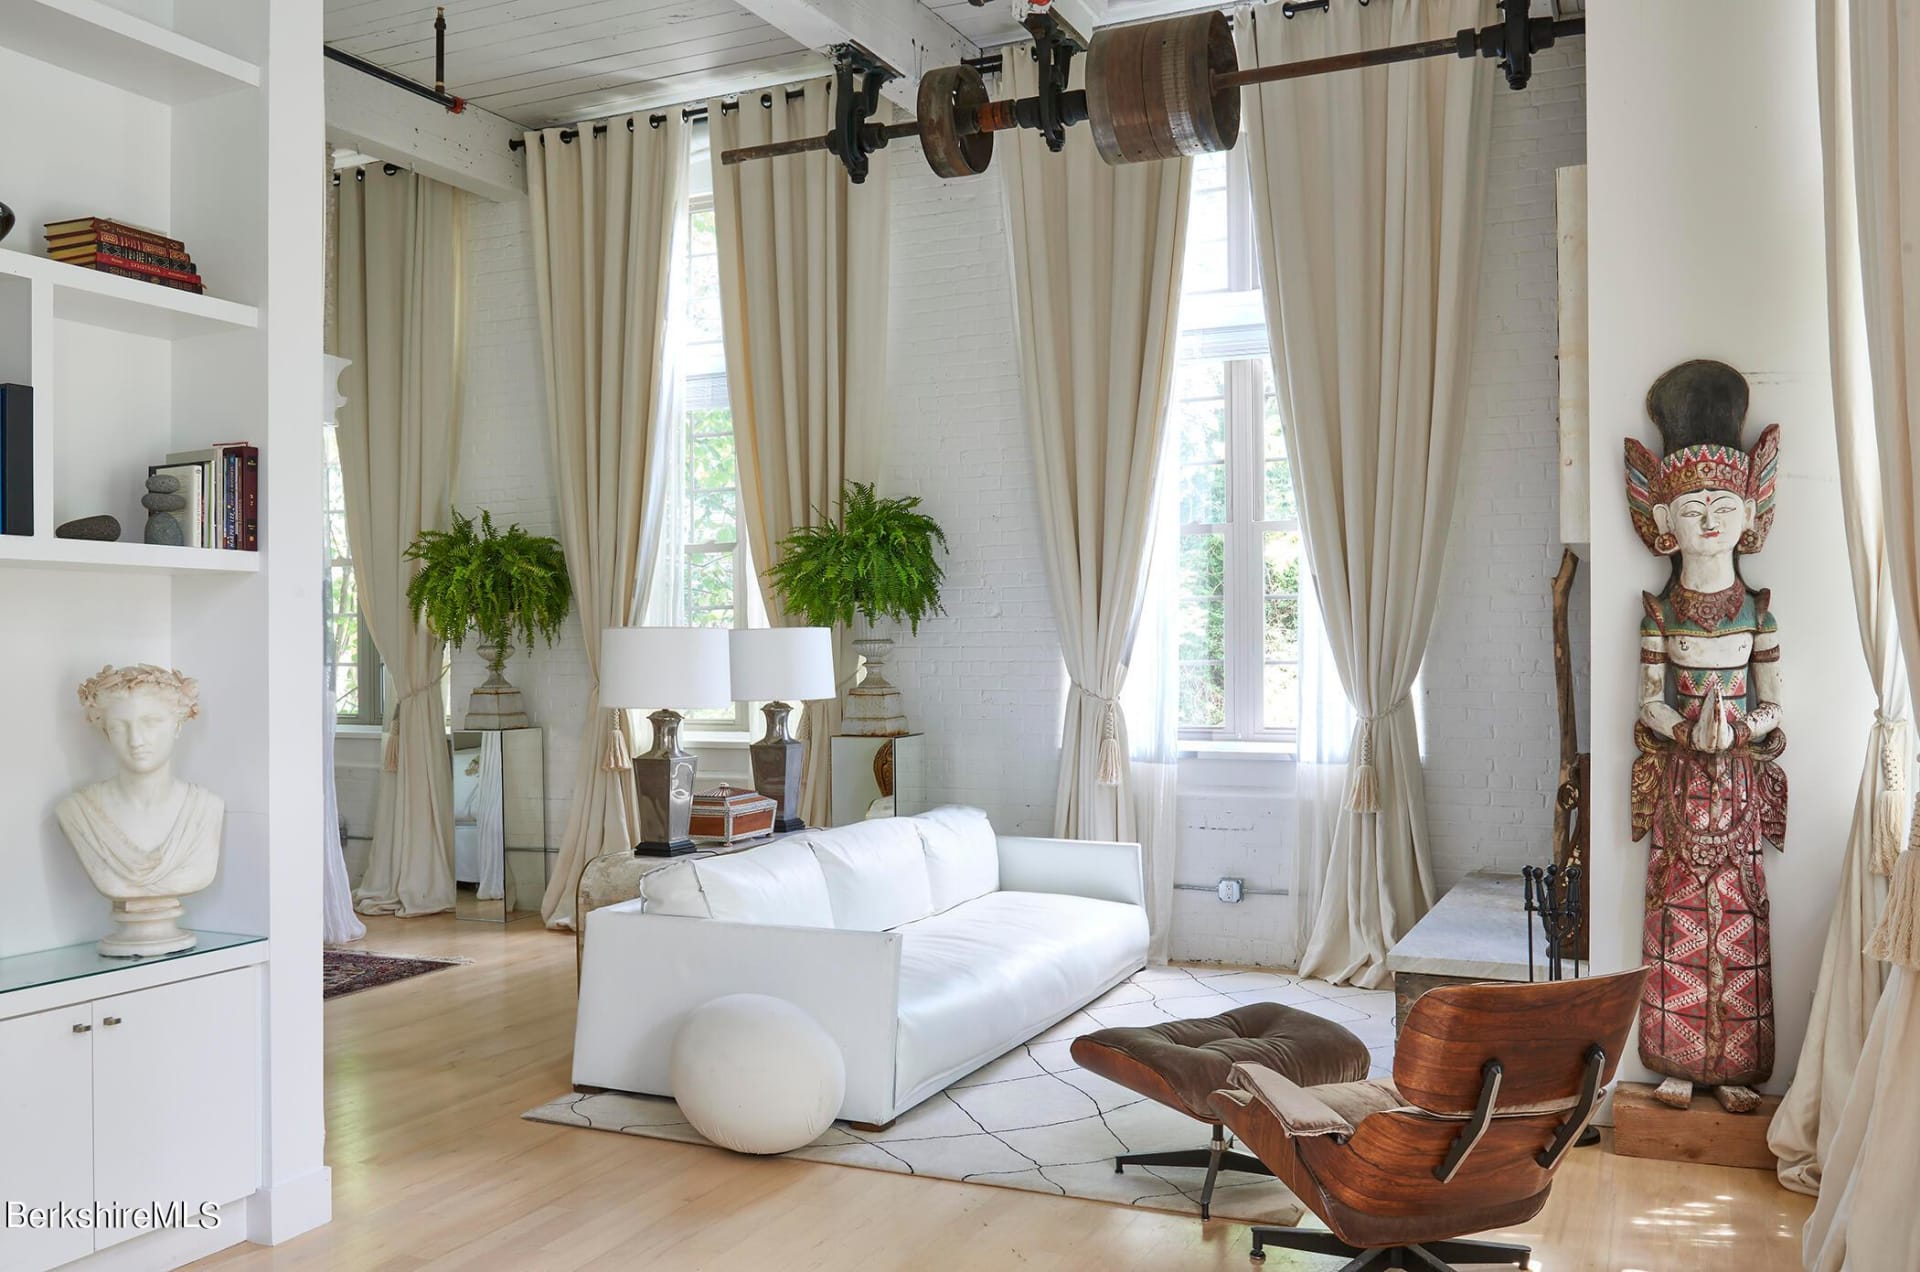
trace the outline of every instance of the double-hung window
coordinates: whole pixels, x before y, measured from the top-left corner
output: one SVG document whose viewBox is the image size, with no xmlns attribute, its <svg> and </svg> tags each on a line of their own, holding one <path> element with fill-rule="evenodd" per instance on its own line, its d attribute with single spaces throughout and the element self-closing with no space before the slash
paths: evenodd
<svg viewBox="0 0 1920 1272">
<path fill-rule="evenodd" d="M 382 681 L 380 661 L 361 614 L 348 535 L 343 484 L 335 426 L 324 427 L 328 571 L 327 589 L 323 599 L 326 624 L 325 656 L 327 671 L 333 686 L 338 724 L 377 725 L 382 724 Z"/>
<path fill-rule="evenodd" d="M 675 377 L 675 407 L 665 457 L 668 466 L 664 541 L 648 606 L 649 621 L 668 626 L 744 627 L 764 624 L 744 523 L 723 339 L 715 223 L 705 127 L 697 127 L 690 163 L 688 207 L 676 256 L 668 362 Z M 689 731 L 731 731 L 748 729 L 748 704 L 686 712 Z"/>
<path fill-rule="evenodd" d="M 1196 158 L 1183 287 L 1178 361 L 1169 424 L 1177 459 L 1180 522 L 1179 719 L 1182 738 L 1284 744 L 1294 740 L 1299 718 L 1301 540 L 1285 441 L 1275 400 L 1258 269 L 1253 244 L 1252 207 L 1244 156 L 1236 152 Z"/>
</svg>

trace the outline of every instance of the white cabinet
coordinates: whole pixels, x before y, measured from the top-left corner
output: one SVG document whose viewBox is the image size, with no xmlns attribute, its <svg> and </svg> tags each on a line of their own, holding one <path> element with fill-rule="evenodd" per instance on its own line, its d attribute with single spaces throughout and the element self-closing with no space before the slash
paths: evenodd
<svg viewBox="0 0 1920 1272">
<path fill-rule="evenodd" d="M 247 967 L 0 1021 L 0 1203 L 17 1198 L 32 1206 L 94 1206 L 103 1220 L 113 1207 L 180 1206 L 184 1221 L 192 1224 L 202 1203 L 223 1204 L 253 1194 L 260 1180 L 259 1074 L 260 1019 L 258 970 Z M 132 1225 L 33 1229 L 0 1225 L 0 1270 L 41 1272 L 147 1232 Z"/>
<path fill-rule="evenodd" d="M 258 977 L 250 971 L 240 970 L 153 988 L 93 1002 L 92 1106 L 93 1194 L 101 1204 L 134 1207 L 180 1203 L 190 1217 L 202 1203 L 223 1204 L 254 1192 L 259 1178 L 258 1077 Z M 99 1229 L 95 1242 L 99 1249 L 140 1234 L 140 1229 L 120 1227 Z"/>
<path fill-rule="evenodd" d="M 49 1209 L 88 1201 L 93 1197 L 92 1088 L 92 1011 L 87 1003 L 0 1021 L 0 1204 Z M 82 1227 L 22 1226 L 17 1216 L 0 1216 L 0 1269 L 49 1269 L 94 1251 L 94 1233 Z"/>
</svg>

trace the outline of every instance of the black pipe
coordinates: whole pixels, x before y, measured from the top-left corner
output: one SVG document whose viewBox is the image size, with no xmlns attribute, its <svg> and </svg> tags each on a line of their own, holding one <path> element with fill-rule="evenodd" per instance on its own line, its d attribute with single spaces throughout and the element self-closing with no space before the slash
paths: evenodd
<svg viewBox="0 0 1920 1272">
<path fill-rule="evenodd" d="M 709 115 L 708 108 L 703 105 L 684 107 L 680 113 L 682 120 L 692 122 L 706 119 Z M 570 144 L 577 139 L 580 129 L 575 127 L 561 129 L 559 136 L 563 143 Z M 725 113 L 740 109 L 738 98 L 731 100 L 723 100 L 721 110 Z M 526 143 L 524 138 L 511 138 L 507 144 L 511 151 L 524 150 Z M 667 119 L 665 113 L 655 113 L 648 116 L 650 125 L 657 128 Z M 591 130 L 593 136 L 604 135 L 608 130 L 608 124 L 603 122 L 592 125 Z M 804 89 L 787 89 L 786 99 L 790 101 L 804 96 Z M 770 93 L 762 94 L 762 105 L 769 108 L 772 104 Z M 633 117 L 627 119 L 627 130 L 634 131 Z"/>
<path fill-rule="evenodd" d="M 359 72 L 381 80 L 393 86 L 441 105 L 451 113 L 463 113 L 467 105 L 466 99 L 443 92 L 438 92 L 387 69 L 376 65 L 347 52 L 328 46 L 323 46 L 323 55 L 329 60 L 337 62 Z"/>
</svg>

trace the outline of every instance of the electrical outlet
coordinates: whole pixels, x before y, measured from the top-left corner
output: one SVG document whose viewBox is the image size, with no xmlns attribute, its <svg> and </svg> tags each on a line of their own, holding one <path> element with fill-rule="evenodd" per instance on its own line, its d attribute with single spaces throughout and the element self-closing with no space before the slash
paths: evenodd
<svg viewBox="0 0 1920 1272">
<path fill-rule="evenodd" d="M 1227 903 L 1237 903 L 1242 900 L 1243 892 L 1243 881 L 1237 878 L 1223 877 L 1218 881 L 1217 888 L 1218 900 Z"/>
</svg>

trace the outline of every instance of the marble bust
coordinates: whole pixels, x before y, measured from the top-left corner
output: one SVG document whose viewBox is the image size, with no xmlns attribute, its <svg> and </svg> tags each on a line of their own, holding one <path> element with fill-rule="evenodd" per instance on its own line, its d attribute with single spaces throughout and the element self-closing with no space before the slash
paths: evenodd
<svg viewBox="0 0 1920 1272">
<path fill-rule="evenodd" d="M 178 925 L 184 911 L 179 898 L 205 889 L 213 882 L 219 865 L 224 803 L 208 790 L 182 782 L 172 774 L 172 756 L 184 722 L 198 715 L 198 684 L 178 671 L 144 664 L 106 668 L 80 685 L 78 695 L 89 722 L 100 729 L 121 766 L 118 775 L 77 789 L 55 807 L 57 821 L 96 889 L 111 901 L 115 930 L 98 942 L 102 956 L 143 957 L 191 949 L 197 937 Z"/>
</svg>

